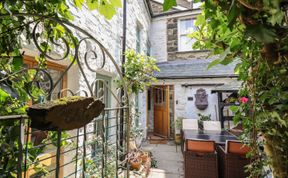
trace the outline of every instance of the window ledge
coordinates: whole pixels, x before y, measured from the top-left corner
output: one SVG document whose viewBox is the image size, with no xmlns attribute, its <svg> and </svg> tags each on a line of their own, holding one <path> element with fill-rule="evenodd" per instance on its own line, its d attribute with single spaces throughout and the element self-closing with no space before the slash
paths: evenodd
<svg viewBox="0 0 288 178">
<path fill-rule="evenodd" d="M 208 52 L 211 50 L 191 50 L 187 51 L 177 51 L 175 52 L 180 54 L 183 53 L 197 53 L 204 52 Z"/>
</svg>

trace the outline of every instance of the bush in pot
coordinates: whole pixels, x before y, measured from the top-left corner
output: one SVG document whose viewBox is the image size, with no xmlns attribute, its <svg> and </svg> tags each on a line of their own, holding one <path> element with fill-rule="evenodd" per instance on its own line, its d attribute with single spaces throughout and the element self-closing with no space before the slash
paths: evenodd
<svg viewBox="0 0 288 178">
<path fill-rule="evenodd" d="M 176 144 L 180 144 L 181 142 L 181 138 L 182 140 L 181 136 L 182 122 L 183 118 L 182 117 L 178 117 L 175 122 L 175 142 Z"/>
<path fill-rule="evenodd" d="M 211 114 L 207 115 L 203 115 L 199 113 L 198 114 L 199 117 L 198 122 L 198 126 L 200 130 L 203 130 L 204 129 L 203 125 L 203 121 L 211 121 Z"/>
</svg>

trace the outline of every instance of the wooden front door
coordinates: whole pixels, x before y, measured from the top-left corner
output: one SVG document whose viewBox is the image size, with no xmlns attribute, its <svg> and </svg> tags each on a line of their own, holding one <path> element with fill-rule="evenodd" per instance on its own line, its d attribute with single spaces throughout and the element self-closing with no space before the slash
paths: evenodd
<svg viewBox="0 0 288 178">
<path fill-rule="evenodd" d="M 154 89 L 154 133 L 160 136 L 167 137 L 168 137 L 169 133 L 169 90 L 168 86 L 156 86 Z"/>
</svg>

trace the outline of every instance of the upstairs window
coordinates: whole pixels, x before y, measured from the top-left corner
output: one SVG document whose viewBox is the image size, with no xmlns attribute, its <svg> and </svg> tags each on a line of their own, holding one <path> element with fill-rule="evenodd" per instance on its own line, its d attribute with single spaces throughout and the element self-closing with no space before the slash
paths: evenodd
<svg viewBox="0 0 288 178">
<path fill-rule="evenodd" d="M 202 2 L 194 3 L 194 1 L 192 7 L 193 5 L 193 9 L 195 9 L 200 8 L 203 3 Z"/>
<path fill-rule="evenodd" d="M 188 19 L 180 19 L 178 22 L 178 51 L 190 51 L 192 50 L 192 46 L 195 41 L 195 40 L 187 36 L 194 31 L 195 31 L 196 27 L 194 25 L 194 19 L 190 18 Z"/>
</svg>

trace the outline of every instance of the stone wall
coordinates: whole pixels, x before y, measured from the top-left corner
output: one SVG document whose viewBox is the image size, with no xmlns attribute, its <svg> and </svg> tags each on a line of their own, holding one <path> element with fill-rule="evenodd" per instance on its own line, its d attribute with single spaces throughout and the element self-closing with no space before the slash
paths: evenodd
<svg viewBox="0 0 288 178">
<path fill-rule="evenodd" d="M 149 1 L 153 14 L 158 14 L 163 12 L 163 5 L 159 3 L 152 0 Z"/>
<path fill-rule="evenodd" d="M 193 2 L 189 2 L 186 0 L 177 0 L 177 5 L 183 7 L 188 8 L 186 9 L 190 9 L 192 7 L 191 3 Z"/>
<path fill-rule="evenodd" d="M 208 52 L 210 51 L 204 50 L 196 50 L 194 51 L 182 51 L 184 52 L 180 51 L 168 52 L 168 60 L 187 60 L 200 59 L 204 59 L 208 56 Z"/>
<path fill-rule="evenodd" d="M 170 54 L 174 53 L 178 51 L 178 29 L 177 27 L 178 23 L 178 19 L 176 18 L 169 18 L 171 19 L 167 19 L 167 46 L 168 60 L 171 60 L 171 58 Z"/>
<path fill-rule="evenodd" d="M 99 41 L 109 52 L 113 57 L 118 65 L 119 67 L 121 64 L 122 42 L 122 32 L 123 19 L 122 8 L 118 9 L 116 15 L 111 20 L 107 20 L 96 11 L 89 11 L 86 6 L 83 6 L 81 10 L 76 9 L 72 4 L 70 8 L 74 17 L 73 25 L 74 24 L 85 30 Z M 145 4 L 143 0 L 127 0 L 127 28 L 126 45 L 127 49 L 136 49 L 136 32 L 137 26 L 141 26 L 141 49 L 142 53 L 147 53 L 147 46 L 149 39 L 150 22 L 151 20 L 149 13 L 146 8 Z M 138 95 L 142 102 L 139 103 L 139 111 L 141 112 L 140 119 L 142 128 L 146 134 L 146 93 Z M 103 70 L 97 70 L 97 73 L 110 77 L 112 81 L 118 74 L 115 67 L 108 58 L 107 62 Z M 72 71 L 79 76 L 77 77 L 68 76 L 68 85 L 79 83 L 78 89 L 88 90 L 87 89 L 83 76 L 79 74 L 79 69 Z M 97 78 L 97 74 L 88 70 L 83 61 L 81 61 L 86 76 L 90 84 Z M 80 49 L 80 55 L 83 56 L 86 51 L 93 47 L 93 42 L 86 42 Z M 111 107 L 115 107 L 117 105 L 117 101 L 111 95 Z M 64 169 L 64 175 L 68 175 L 73 168 L 68 167 Z M 101 60 L 97 58 L 97 60 L 89 60 L 93 67 Z M 112 82 L 112 91 L 116 94 L 116 85 Z M 73 157 L 67 156 L 64 160 L 71 160 Z M 79 32 L 75 31 L 76 35 L 84 37 Z M 114 134 L 115 129 L 110 130 L 110 134 Z M 115 119 L 110 124 L 115 126 Z M 71 132 L 71 135 L 76 134 Z M 78 66 L 74 65 L 73 68 Z"/>
</svg>

